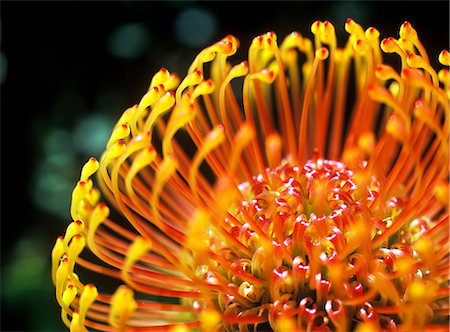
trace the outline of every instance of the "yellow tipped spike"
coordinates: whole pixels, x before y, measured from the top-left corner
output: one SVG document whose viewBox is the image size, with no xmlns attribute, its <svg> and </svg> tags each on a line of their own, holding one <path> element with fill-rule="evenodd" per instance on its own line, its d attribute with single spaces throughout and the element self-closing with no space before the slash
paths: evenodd
<svg viewBox="0 0 450 332">
<path fill-rule="evenodd" d="M 90 205 L 91 206 L 95 206 L 98 202 L 100 198 L 101 195 L 99 190 L 97 188 L 93 187 L 94 188 L 91 188 L 87 194 L 86 193 L 85 199 Z"/>
<path fill-rule="evenodd" d="M 77 293 L 77 288 L 72 284 L 68 284 L 65 289 L 62 296 L 62 300 L 67 307 L 69 307 L 73 301 L 75 299 L 78 292 Z"/>
<path fill-rule="evenodd" d="M 398 44 L 398 43 L 394 38 L 390 37 L 389 37 L 382 40 L 381 45 L 380 45 L 382 50 L 387 53 L 391 53 L 398 52 L 396 53 L 403 52 Z"/>
<path fill-rule="evenodd" d="M 74 310 L 73 314 L 72 315 L 72 319 L 70 325 L 70 332 L 82 332 L 82 329 L 80 325 L 79 314 L 77 310 Z"/>
<path fill-rule="evenodd" d="M 56 295 L 59 300 L 62 295 L 64 286 L 67 279 L 68 273 L 69 264 L 68 263 L 68 259 L 66 254 L 64 254 L 61 259 L 58 267 L 56 271 L 55 285 L 56 291 Z"/>
<path fill-rule="evenodd" d="M 171 76 L 169 71 L 165 68 L 164 67 L 160 69 L 152 78 L 149 90 L 150 90 L 154 87 L 156 87 L 162 84 L 168 80 L 169 80 Z"/>
<path fill-rule="evenodd" d="M 74 221 L 79 219 L 78 209 L 81 201 L 87 194 L 91 188 L 88 181 L 79 181 L 75 187 L 72 193 L 71 210 L 71 216 Z"/>
<path fill-rule="evenodd" d="M 181 100 L 181 96 L 184 89 L 190 86 L 196 85 L 200 83 L 203 79 L 203 75 L 201 71 L 197 70 L 195 70 L 195 71 L 185 77 L 185 79 L 181 82 L 176 91 L 176 100 L 179 101 Z"/>
<path fill-rule="evenodd" d="M 108 148 L 118 141 L 129 136 L 130 132 L 130 130 L 129 126 L 125 124 L 121 124 L 116 127 L 111 135 L 111 136 L 107 144 L 107 148 Z"/>
<path fill-rule="evenodd" d="M 323 47 L 318 49 L 315 52 L 315 57 L 320 60 L 324 60 L 328 58 L 329 54 L 329 50 Z"/>
<path fill-rule="evenodd" d="M 124 285 L 122 285 L 117 288 L 116 292 L 112 295 L 111 302 L 111 311 L 110 309 L 108 320 L 111 326 L 112 326 L 120 331 L 124 331 L 128 321 L 135 311 L 137 307 L 137 303 L 134 299 L 134 294 L 133 290 L 129 288 Z"/>
<path fill-rule="evenodd" d="M 224 129 L 222 125 L 218 125 L 206 136 L 204 141 L 201 147 L 197 152 L 193 160 L 192 165 L 190 168 L 190 172 L 189 183 L 190 181 L 192 191 L 196 192 L 197 185 L 197 181 L 198 169 L 202 162 L 208 154 L 219 146 L 225 140 L 225 136 Z"/>
<path fill-rule="evenodd" d="M 86 315 L 89 309 L 92 304 L 96 299 L 98 295 L 98 291 L 96 287 L 92 284 L 87 284 L 83 289 L 83 290 L 80 297 L 79 304 L 79 322 L 80 326 L 83 326 Z"/>
<path fill-rule="evenodd" d="M 370 44 L 366 41 L 361 39 L 357 39 L 353 44 L 353 48 L 356 52 L 360 54 L 364 54 L 370 47 Z"/>
<path fill-rule="evenodd" d="M 126 144 L 124 141 L 120 140 L 113 144 L 107 149 L 105 154 L 104 156 L 104 160 L 105 164 L 109 163 L 112 160 L 116 158 L 122 154 L 125 150 L 126 148 Z"/>
<path fill-rule="evenodd" d="M 122 269 L 121 274 L 125 281 L 129 281 L 128 273 L 131 267 L 143 256 L 153 247 L 150 241 L 140 236 L 137 236 L 129 248 L 127 252 L 124 264 Z"/>
<path fill-rule="evenodd" d="M 285 37 L 285 38 L 282 43 L 280 48 L 282 51 L 283 52 L 289 49 L 295 48 L 299 46 L 302 40 L 302 37 L 300 33 L 296 32 L 292 32 L 292 33 Z"/>
<path fill-rule="evenodd" d="M 151 164 L 156 158 L 157 154 L 155 149 L 151 146 L 148 147 L 141 150 L 136 156 L 132 163 L 130 170 L 127 172 L 125 182 L 126 182 L 126 186 L 128 190 L 132 189 L 131 184 L 132 180 L 136 175 L 140 171 Z"/>
<path fill-rule="evenodd" d="M 316 20 L 311 26 L 311 31 L 314 35 L 318 35 L 320 30 L 321 30 L 322 25 L 323 27 L 323 22 L 319 20 Z"/>
<path fill-rule="evenodd" d="M 251 49 L 258 50 L 265 50 L 263 49 L 270 50 L 275 44 L 276 46 L 277 35 L 273 32 L 268 32 L 268 33 L 258 36 L 254 38 L 250 47 Z"/>
<path fill-rule="evenodd" d="M 176 132 L 181 129 L 185 127 L 195 118 L 196 112 L 195 108 L 193 104 L 188 102 L 184 104 L 180 104 L 174 111 L 171 115 L 169 122 L 167 126 L 162 145 L 163 151 L 163 155 L 165 156 L 170 153 L 173 153 L 172 143 L 172 139 Z"/>
<path fill-rule="evenodd" d="M 440 52 L 438 59 L 441 64 L 445 66 L 450 66 L 450 52 L 446 50 L 444 50 Z"/>
<path fill-rule="evenodd" d="M 438 78 L 440 82 L 444 84 L 447 88 L 448 89 L 450 86 L 450 71 L 446 69 L 441 69 L 438 73 Z M 446 92 L 450 92 L 450 91 L 446 90 L 448 91 Z"/>
<path fill-rule="evenodd" d="M 161 89 L 157 87 L 153 87 L 142 97 L 140 103 L 139 102 L 138 108 L 140 111 L 152 105 L 158 101 L 161 97 L 162 93 Z"/>
<path fill-rule="evenodd" d="M 334 26 L 328 21 L 323 22 L 319 21 L 315 21 L 311 26 L 311 30 L 314 35 L 318 36 L 321 42 L 328 44 L 333 45 L 336 43 L 336 39 L 335 30 Z"/>
<path fill-rule="evenodd" d="M 105 221 L 108 217 L 110 213 L 109 207 L 105 204 L 103 203 L 99 203 L 95 208 L 89 218 L 89 224 L 87 236 L 87 241 L 90 247 L 91 247 L 95 246 L 94 241 L 94 236 L 100 224 Z"/>
<path fill-rule="evenodd" d="M 90 177 L 97 171 L 99 167 L 99 163 L 96 158 L 92 157 L 85 163 L 85 164 L 82 169 L 81 174 L 80 181 L 85 181 Z"/>
<path fill-rule="evenodd" d="M 215 86 L 213 81 L 209 79 L 209 80 L 201 82 L 199 85 L 197 85 L 193 92 L 191 96 L 191 101 L 193 101 L 201 95 L 205 95 L 213 93 Z"/>
<path fill-rule="evenodd" d="M 180 79 L 178 75 L 174 73 L 172 74 L 171 74 L 168 80 L 163 83 L 163 86 L 166 91 L 168 91 L 175 90 L 178 86 L 180 82 Z"/>
<path fill-rule="evenodd" d="M 67 254 L 69 265 L 68 273 L 70 274 L 73 273 L 73 270 L 76 260 L 80 254 L 83 250 L 86 244 L 85 238 L 80 234 L 78 234 L 73 237 L 68 248 Z"/>
<path fill-rule="evenodd" d="M 168 111 L 170 110 L 175 103 L 175 99 L 173 91 L 167 91 L 155 104 L 152 109 L 149 116 L 146 121 L 143 130 L 144 132 L 148 132 L 152 130 L 154 125 L 159 118 Z"/>
<path fill-rule="evenodd" d="M 386 81 L 384 80 L 394 79 L 398 81 L 402 80 L 401 79 L 400 75 L 390 66 L 381 64 L 376 67 L 375 72 L 376 77 L 380 79 Z"/>
<path fill-rule="evenodd" d="M 159 223 L 159 215 L 158 206 L 159 196 L 164 186 L 169 179 L 174 175 L 176 171 L 178 166 L 178 162 L 173 154 L 169 154 L 165 156 L 165 157 L 162 163 L 159 167 L 155 177 L 155 181 L 152 194 L 151 203 L 152 211 L 156 219 L 155 221 L 158 227 L 163 227 L 163 225 Z"/>
<path fill-rule="evenodd" d="M 71 223 L 66 229 L 66 231 L 64 237 L 64 248 L 67 248 L 70 241 L 74 236 L 80 234 L 84 231 L 85 227 L 84 223 L 80 220 L 76 220 Z"/>
<path fill-rule="evenodd" d="M 236 52 L 237 48 L 236 41 L 234 37 L 230 38 L 230 36 L 228 36 L 215 43 L 209 48 L 211 51 L 216 52 L 223 55 L 230 56 L 234 54 Z"/>
<path fill-rule="evenodd" d="M 272 70 L 263 69 L 263 70 L 253 73 L 251 76 L 252 79 L 256 79 L 268 84 L 269 84 L 273 82 L 276 76 L 274 71 Z"/>
<path fill-rule="evenodd" d="M 347 18 L 345 25 L 345 29 L 349 34 L 354 35 L 359 38 L 361 38 L 366 35 L 362 27 L 352 19 L 350 17 L 348 20 Z"/>
<path fill-rule="evenodd" d="M 376 29 L 372 27 L 369 27 L 365 32 L 365 36 L 370 42 L 378 40 L 379 36 L 380 36 L 380 32 Z"/>
<path fill-rule="evenodd" d="M 235 78 L 240 77 L 247 75 L 249 69 L 248 66 L 248 62 L 246 61 L 244 61 L 232 67 L 227 76 L 227 81 L 230 81 Z"/>
<path fill-rule="evenodd" d="M 406 21 L 401 25 L 400 29 L 399 34 L 401 38 L 404 38 L 414 43 L 416 43 L 418 40 L 418 36 L 416 31 L 408 21 Z"/>
<path fill-rule="evenodd" d="M 424 59 L 420 56 L 413 53 L 411 53 L 407 56 L 406 61 L 407 63 L 410 67 L 415 68 L 424 68 L 428 67 L 428 65 Z"/>
<path fill-rule="evenodd" d="M 64 239 L 61 235 L 60 237 L 58 237 L 52 250 L 51 256 L 52 258 L 52 280 L 55 285 L 56 283 L 56 272 L 58 268 L 61 258 L 64 253 L 65 252 L 63 243 Z"/>
</svg>

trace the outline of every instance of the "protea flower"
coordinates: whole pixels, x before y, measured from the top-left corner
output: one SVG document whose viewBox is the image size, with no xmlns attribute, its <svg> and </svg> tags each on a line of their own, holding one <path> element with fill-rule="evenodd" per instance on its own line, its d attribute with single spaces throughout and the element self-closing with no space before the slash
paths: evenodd
<svg viewBox="0 0 450 332">
<path fill-rule="evenodd" d="M 317 21 L 312 24 L 313 42 L 294 31 L 279 44 L 273 31 L 255 38 L 248 49 L 248 60 L 233 65 L 229 59 L 238 47 L 238 39 L 230 35 L 200 52 L 181 81 L 164 68 L 154 75 L 147 93 L 121 116 L 99 161 L 92 157 L 86 164 L 72 194 L 71 222 L 64 236 L 57 239 L 52 255 L 56 296 L 64 323 L 73 331 L 95 330 L 246 331 L 398 331 L 447 330 L 449 309 L 449 216 L 448 212 L 450 75 L 448 69 L 434 70 L 414 28 L 407 21 L 400 27 L 400 38 L 379 39 L 380 32 L 372 27 L 365 30 L 351 18 L 344 24 L 349 36 L 347 44 L 339 49 L 332 23 Z M 382 62 L 382 52 L 399 54 L 398 70 Z M 445 66 L 450 66 L 450 52 L 442 51 L 438 60 Z M 97 172 L 98 190 L 91 176 Z M 88 270 L 102 276 L 97 279 Z"/>
</svg>

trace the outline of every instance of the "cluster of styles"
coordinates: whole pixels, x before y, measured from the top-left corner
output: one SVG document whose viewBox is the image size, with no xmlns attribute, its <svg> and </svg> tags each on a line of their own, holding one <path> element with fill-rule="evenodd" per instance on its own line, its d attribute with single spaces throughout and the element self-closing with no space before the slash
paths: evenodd
<svg viewBox="0 0 450 332">
<path fill-rule="evenodd" d="M 199 52 L 183 79 L 163 68 L 155 74 L 141 101 L 124 112 L 114 128 L 102 157 L 88 160 L 72 193 L 71 222 L 52 250 L 53 278 L 62 319 L 71 332 L 91 330 L 120 331 L 350 331 L 447 331 L 449 311 L 449 205 L 450 71 L 450 52 L 444 51 L 430 59 L 410 22 L 401 24 L 399 38 L 380 38 L 380 32 L 372 27 L 365 29 L 349 18 L 344 26 L 349 35 L 346 44 L 338 48 L 335 28 L 329 21 L 312 23 L 313 41 L 294 31 L 279 44 L 273 31 L 254 38 L 248 50 L 248 60 L 233 65 L 229 60 L 240 44 L 231 34 Z M 391 66 L 383 62 L 384 53 L 393 53 Z M 439 63 L 445 67 L 437 71 L 430 63 Z"/>
</svg>

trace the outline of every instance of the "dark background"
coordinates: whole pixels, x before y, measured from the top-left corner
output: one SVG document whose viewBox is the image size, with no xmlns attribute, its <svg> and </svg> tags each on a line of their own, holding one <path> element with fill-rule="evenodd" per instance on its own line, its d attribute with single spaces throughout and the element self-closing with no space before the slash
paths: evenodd
<svg viewBox="0 0 450 332">
<path fill-rule="evenodd" d="M 398 29 L 405 20 L 411 21 L 435 65 L 438 52 L 449 45 L 449 1 L 404 1 L 400 2 L 338 1 L 330 2 L 280 1 L 276 2 L 254 1 L 205 2 L 201 1 L 143 1 L 77 2 L 55 1 L 47 2 L 1 1 L 1 42 L 0 64 L 1 100 L 1 331 L 50 331 L 63 330 L 50 278 L 50 253 L 56 237 L 63 234 L 70 220 L 69 209 L 71 191 L 77 180 L 82 165 L 91 156 L 99 157 L 113 125 L 123 110 L 139 101 L 147 89 L 151 76 L 163 66 L 183 76 L 194 57 L 202 48 L 231 33 L 241 40 L 241 51 L 230 60 L 236 63 L 243 61 L 252 37 L 270 31 L 276 32 L 279 40 L 294 30 L 311 38 L 310 26 L 316 20 L 330 20 L 335 26 L 340 39 L 345 38 L 345 18 L 352 17 L 365 28 L 373 26 L 381 31 L 381 37 L 398 36 Z"/>
</svg>

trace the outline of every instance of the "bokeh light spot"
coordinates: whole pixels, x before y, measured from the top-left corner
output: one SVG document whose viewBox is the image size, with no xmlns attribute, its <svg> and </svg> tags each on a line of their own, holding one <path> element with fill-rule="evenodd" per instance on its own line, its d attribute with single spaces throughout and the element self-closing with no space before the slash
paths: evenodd
<svg viewBox="0 0 450 332">
<path fill-rule="evenodd" d="M 43 144 L 42 158 L 37 162 L 33 172 L 33 184 L 30 188 L 30 195 L 34 202 L 34 204 L 44 211 L 49 212 L 63 218 L 68 218 L 68 209 L 70 205 L 66 198 L 71 192 L 73 188 L 73 178 L 79 171 L 75 166 L 75 152 L 73 147 L 71 134 L 67 130 L 57 129 L 53 129 L 42 138 Z"/>
<path fill-rule="evenodd" d="M 217 28 L 217 21 L 214 15 L 205 9 L 197 8 L 189 8 L 180 13 L 175 20 L 175 34 L 178 41 L 185 46 L 194 47 L 203 46 L 209 42 L 215 37 Z"/>
<path fill-rule="evenodd" d="M 142 23 L 128 23 L 130 24 L 125 24 L 118 27 L 112 32 L 108 40 L 107 46 L 110 53 L 120 58 L 127 59 L 134 59 L 142 55 L 147 49 L 151 42 L 148 28 Z"/>
<path fill-rule="evenodd" d="M 100 157 L 100 155 L 104 150 L 110 135 L 110 131 L 114 124 L 111 119 L 101 114 L 94 114 L 85 116 L 79 121 L 74 130 L 73 135 L 73 139 L 76 144 L 75 144 L 81 153 L 89 156 Z"/>
</svg>

